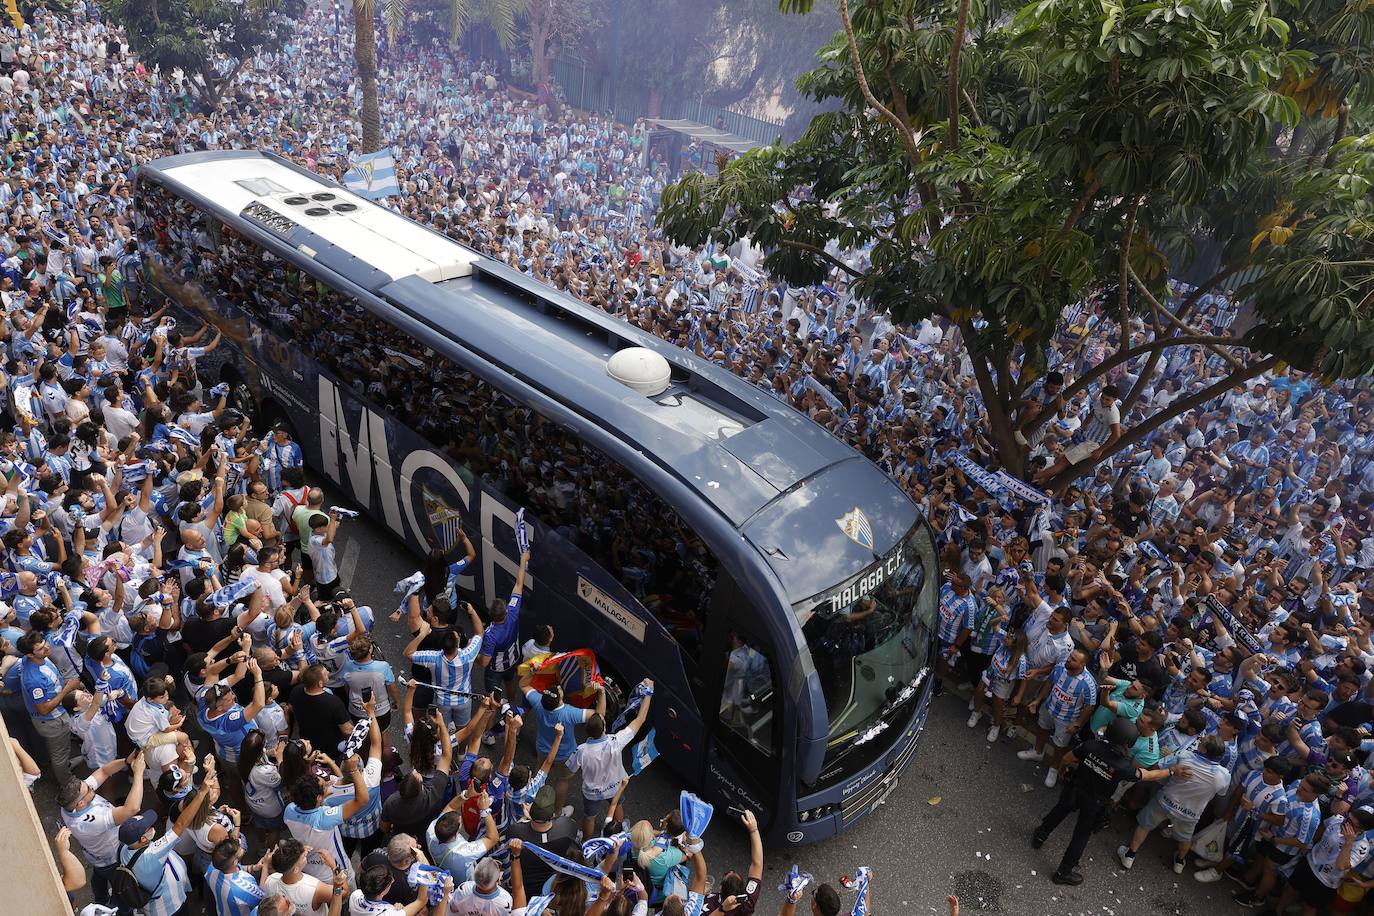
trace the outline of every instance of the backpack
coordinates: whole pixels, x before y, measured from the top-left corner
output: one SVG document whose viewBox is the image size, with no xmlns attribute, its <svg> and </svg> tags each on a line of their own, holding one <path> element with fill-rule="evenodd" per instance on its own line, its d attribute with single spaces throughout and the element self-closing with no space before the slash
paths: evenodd
<svg viewBox="0 0 1374 916">
<path fill-rule="evenodd" d="M 134 853 L 127 863 L 118 863 L 108 879 L 114 898 L 124 907 L 139 909 L 149 904 L 153 898 L 153 893 L 145 889 L 134 874 L 133 867 L 146 850 L 146 846 Z"/>
</svg>

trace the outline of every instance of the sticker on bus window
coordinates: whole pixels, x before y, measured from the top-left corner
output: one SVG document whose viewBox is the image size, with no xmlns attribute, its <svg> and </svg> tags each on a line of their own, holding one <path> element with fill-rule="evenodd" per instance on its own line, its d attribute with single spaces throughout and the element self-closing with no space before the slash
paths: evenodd
<svg viewBox="0 0 1374 916">
<path fill-rule="evenodd" d="M 625 607 L 613 599 L 600 589 L 579 575 L 577 583 L 577 592 L 579 597 L 640 642 L 644 641 L 646 629 L 645 623 Z"/>
</svg>

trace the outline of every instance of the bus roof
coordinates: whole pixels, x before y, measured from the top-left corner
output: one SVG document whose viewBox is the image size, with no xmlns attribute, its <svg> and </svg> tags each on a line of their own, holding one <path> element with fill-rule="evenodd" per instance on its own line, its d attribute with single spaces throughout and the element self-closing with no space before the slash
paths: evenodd
<svg viewBox="0 0 1374 916">
<path fill-rule="evenodd" d="M 158 161 L 154 168 L 184 186 L 193 189 L 215 205 L 237 215 L 255 203 L 308 227 L 311 232 L 355 257 L 365 260 L 393 279 L 416 275 L 435 282 L 468 275 L 471 265 L 480 255 L 390 210 L 282 160 L 249 151 L 229 151 L 213 154 L 192 154 Z M 329 200 L 315 200 L 312 195 L 333 195 Z"/>
<path fill-rule="evenodd" d="M 307 178 L 372 212 L 370 227 L 393 247 L 404 247 L 422 235 L 425 254 L 440 250 L 433 240 L 457 251 L 450 262 L 467 259 L 462 275 L 436 280 L 422 268 L 396 277 L 402 258 L 388 254 L 384 267 L 371 247 L 341 258 L 335 238 L 351 245 L 355 237 L 330 232 L 331 217 L 305 222 L 285 235 L 287 244 L 419 321 L 462 348 L 499 367 L 611 433 L 688 485 L 766 555 L 794 601 L 840 580 L 840 566 L 851 570 L 890 548 L 916 522 L 916 509 L 884 473 L 833 435 L 770 394 L 714 364 L 352 194 L 277 157 L 249 151 L 190 153 L 143 166 L 166 176 L 203 205 L 231 217 L 262 199 L 236 183 L 245 175 L 271 174 L 277 182 L 300 189 Z M 644 396 L 608 376 L 606 362 L 613 353 L 631 345 L 659 352 L 671 366 L 673 383 L 666 394 Z M 838 525 L 825 523 L 806 532 L 792 531 L 764 510 L 772 504 L 793 514 L 809 507 L 839 516 L 864 504 L 874 516 L 873 546 L 868 550 L 846 540 Z M 830 548 L 826 561 L 800 573 L 794 562 L 823 543 Z M 816 514 L 803 512 L 814 527 Z M 766 542 L 753 535 L 768 530 Z M 433 262 L 415 255 L 417 265 Z"/>
</svg>

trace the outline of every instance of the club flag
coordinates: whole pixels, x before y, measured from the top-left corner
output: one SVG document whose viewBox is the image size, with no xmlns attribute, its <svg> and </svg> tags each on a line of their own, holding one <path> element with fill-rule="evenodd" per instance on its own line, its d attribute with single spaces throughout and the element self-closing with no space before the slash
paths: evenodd
<svg viewBox="0 0 1374 916">
<path fill-rule="evenodd" d="M 394 158 L 388 149 L 360 156 L 354 159 L 352 167 L 343 177 L 344 187 L 369 200 L 376 201 L 399 193 L 399 186 L 396 174 Z"/>
<path fill-rule="evenodd" d="M 855 887 L 858 895 L 852 911 L 851 916 L 869 916 L 869 911 L 867 899 L 871 873 L 871 869 L 865 866 L 857 869 Z"/>
<path fill-rule="evenodd" d="M 659 754 L 655 744 L 656 730 L 651 728 L 644 738 L 632 747 L 632 775 L 639 775 Z"/>
<path fill-rule="evenodd" d="M 613 722 L 611 732 L 618 732 L 636 715 L 645 697 L 652 695 L 653 689 L 641 681 L 635 687 L 630 696 L 625 703 L 625 707 Z"/>
<path fill-rule="evenodd" d="M 786 900 L 794 904 L 801 900 L 807 885 L 815 879 L 811 873 L 801 873 L 798 867 L 794 862 L 783 882 L 778 888 L 784 895 Z"/>
<path fill-rule="evenodd" d="M 688 837 L 699 838 L 703 837 L 712 817 L 714 810 L 713 806 L 689 791 L 683 790 L 680 796 L 680 812 L 684 826 L 684 832 Z"/>
<path fill-rule="evenodd" d="M 533 853 L 554 871 L 562 874 L 580 878 L 591 883 L 599 884 L 604 875 L 600 869 L 576 863 L 555 854 L 533 843 L 526 842 L 522 844 L 524 850 Z"/>
<path fill-rule="evenodd" d="M 397 610 L 397 614 L 405 614 L 410 596 L 423 589 L 425 582 L 425 575 L 423 571 L 418 571 L 397 582 L 394 590 L 402 596 Z"/>
<path fill-rule="evenodd" d="M 529 537 L 527 525 L 525 519 L 525 510 L 522 506 L 517 512 L 516 516 L 515 531 L 518 553 L 522 555 L 529 551 Z"/>
<path fill-rule="evenodd" d="M 1165 556 L 1156 545 L 1147 540 L 1138 543 L 1137 545 L 1139 552 L 1151 560 L 1156 562 L 1164 560 Z"/>
<path fill-rule="evenodd" d="M 530 900 L 525 910 L 525 916 L 543 916 L 555 898 L 550 894 L 536 897 Z"/>
<path fill-rule="evenodd" d="M 594 837 L 584 842 L 581 849 L 584 861 L 591 863 L 600 863 L 613 853 L 619 856 L 628 853 L 631 847 L 630 838 L 628 832 L 619 832 L 608 837 Z"/>
<path fill-rule="evenodd" d="M 553 654 L 546 657 L 535 666 L 534 674 L 529 683 L 529 688 L 541 693 L 558 683 L 562 685 L 567 704 L 581 708 L 590 708 L 594 705 L 596 696 L 595 685 L 602 683 L 594 652 L 590 649 L 579 649 L 570 652 Z"/>
<path fill-rule="evenodd" d="M 207 599 L 210 604 L 221 608 L 228 607 L 256 591 L 261 582 L 255 577 L 248 577 L 230 585 L 222 587 L 209 595 Z"/>
<path fill-rule="evenodd" d="M 355 721 L 351 734 L 341 743 L 341 754 L 343 758 L 356 755 L 369 738 L 371 719 L 361 719 Z"/>
</svg>

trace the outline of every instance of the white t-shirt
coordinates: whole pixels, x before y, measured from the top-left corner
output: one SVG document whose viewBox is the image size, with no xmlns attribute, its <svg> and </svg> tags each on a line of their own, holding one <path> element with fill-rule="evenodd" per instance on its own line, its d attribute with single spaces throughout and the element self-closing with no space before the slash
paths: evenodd
<svg viewBox="0 0 1374 916">
<path fill-rule="evenodd" d="M 509 916 L 512 908 L 512 898 L 509 892 L 499 886 L 491 894 L 479 893 L 474 881 L 466 881 L 454 890 L 450 897 L 448 912 L 454 916 Z"/>
<path fill-rule="evenodd" d="M 1345 843 L 1342 831 L 1344 815 L 1333 815 L 1324 822 L 1324 830 L 1321 838 L 1307 854 L 1308 864 L 1315 876 L 1326 886 L 1333 889 L 1339 887 L 1345 873 L 1336 868 L 1336 862 Z M 1372 847 L 1367 833 L 1360 835 L 1351 847 L 1350 868 L 1357 868 L 1370 857 Z"/>
<path fill-rule="evenodd" d="M 627 777 L 623 762 L 623 750 L 633 740 L 634 732 L 628 727 L 599 739 L 589 739 L 578 746 L 567 762 L 569 769 L 575 772 L 581 768 L 584 797 L 597 801 L 613 798 L 620 785 Z"/>
<path fill-rule="evenodd" d="M 241 580 L 252 579 L 257 581 L 261 590 L 266 594 L 270 608 L 274 610 L 284 605 L 287 601 L 281 584 L 289 579 L 287 575 L 280 570 L 265 572 L 256 567 L 248 567 L 242 573 Z"/>
<path fill-rule="evenodd" d="M 114 864 L 119 849 L 118 828 L 114 820 L 114 808 L 110 802 L 97 794 L 87 806 L 72 813 L 64 808 L 60 810 L 62 821 L 75 837 L 89 863 L 95 868 Z M 99 783 L 93 775 L 82 781 L 93 790 L 98 790 Z"/>
</svg>

